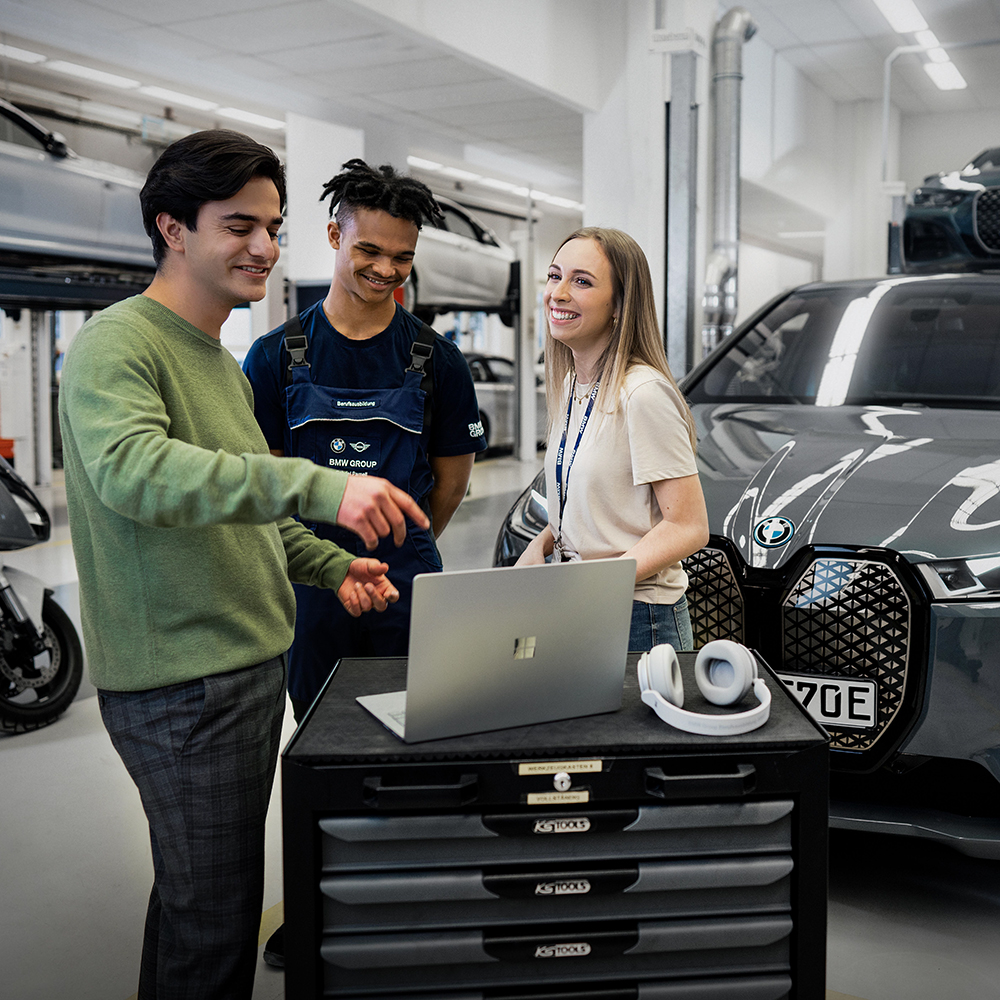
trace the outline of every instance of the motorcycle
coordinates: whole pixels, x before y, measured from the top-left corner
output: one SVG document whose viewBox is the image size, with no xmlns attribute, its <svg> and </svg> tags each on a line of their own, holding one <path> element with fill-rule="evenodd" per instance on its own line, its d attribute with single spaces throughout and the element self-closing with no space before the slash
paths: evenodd
<svg viewBox="0 0 1000 1000">
<path fill-rule="evenodd" d="M 53 592 L 31 574 L 0 563 L 0 730 L 11 733 L 30 731 L 53 722 L 72 702 L 79 688 L 83 672 L 83 652 L 75 627 L 66 613 L 53 599 Z M 8 462 L 0 456 L 0 551 L 14 551 L 48 540 L 51 529 L 50 516 L 36 496 Z"/>
</svg>

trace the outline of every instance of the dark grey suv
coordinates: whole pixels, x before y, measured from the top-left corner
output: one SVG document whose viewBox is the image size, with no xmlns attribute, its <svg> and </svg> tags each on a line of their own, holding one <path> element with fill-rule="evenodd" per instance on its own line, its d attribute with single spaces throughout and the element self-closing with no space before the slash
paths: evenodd
<svg viewBox="0 0 1000 1000">
<path fill-rule="evenodd" d="M 710 517 L 710 544 L 686 561 L 696 645 L 727 637 L 755 647 L 832 736 L 832 824 L 941 839 L 977 856 L 1000 858 L 1000 276 L 968 274 L 805 285 L 779 297 L 747 322 L 683 381 L 699 433 L 698 463 Z M 497 539 L 496 563 L 509 564 L 547 518 L 543 481 L 539 479 L 518 499 Z"/>
</svg>

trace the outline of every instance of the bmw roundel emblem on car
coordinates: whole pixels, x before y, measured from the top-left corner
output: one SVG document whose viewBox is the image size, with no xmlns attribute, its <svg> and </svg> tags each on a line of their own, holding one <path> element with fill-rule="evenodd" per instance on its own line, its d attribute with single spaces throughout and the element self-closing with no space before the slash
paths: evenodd
<svg viewBox="0 0 1000 1000">
<path fill-rule="evenodd" d="M 774 516 L 760 521 L 753 530 L 753 538 L 756 543 L 766 548 L 778 547 L 785 544 L 792 538 L 795 528 L 791 521 L 781 516 Z"/>
<path fill-rule="evenodd" d="M 336 454 L 340 454 L 345 450 L 346 446 L 344 439 L 338 437 L 333 439 L 330 446 L 332 451 Z"/>
</svg>

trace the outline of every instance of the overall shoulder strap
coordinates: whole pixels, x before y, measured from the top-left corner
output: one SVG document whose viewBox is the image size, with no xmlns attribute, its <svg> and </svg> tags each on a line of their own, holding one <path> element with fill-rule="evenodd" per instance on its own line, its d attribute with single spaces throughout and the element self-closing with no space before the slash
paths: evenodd
<svg viewBox="0 0 1000 1000">
<path fill-rule="evenodd" d="M 424 429 L 429 430 L 431 422 L 433 387 L 433 355 L 437 334 L 427 323 L 422 322 L 420 330 L 410 348 L 411 362 L 406 371 L 418 372 L 421 376 L 420 387 L 425 393 Z"/>
<path fill-rule="evenodd" d="M 303 331 L 299 317 L 297 314 L 290 317 L 284 325 L 283 347 L 291 359 L 285 370 L 283 384 L 286 388 L 292 382 L 294 369 L 304 367 L 311 368 L 305 357 L 309 342 Z"/>
</svg>

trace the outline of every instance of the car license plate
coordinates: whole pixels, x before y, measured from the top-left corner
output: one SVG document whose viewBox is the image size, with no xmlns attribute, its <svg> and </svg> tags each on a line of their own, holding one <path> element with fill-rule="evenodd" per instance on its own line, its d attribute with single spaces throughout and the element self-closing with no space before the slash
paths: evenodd
<svg viewBox="0 0 1000 1000">
<path fill-rule="evenodd" d="M 781 681 L 817 722 L 825 726 L 870 729 L 876 725 L 876 686 L 873 681 L 831 677 L 820 675 L 805 675 L 777 674 Z"/>
</svg>

